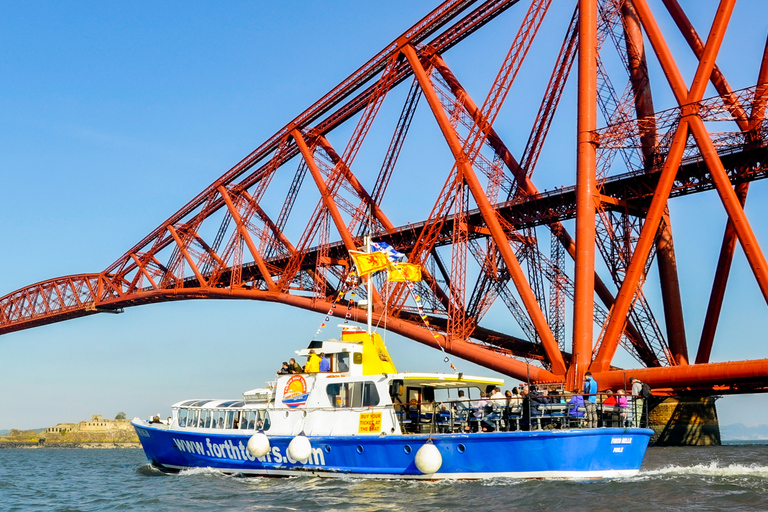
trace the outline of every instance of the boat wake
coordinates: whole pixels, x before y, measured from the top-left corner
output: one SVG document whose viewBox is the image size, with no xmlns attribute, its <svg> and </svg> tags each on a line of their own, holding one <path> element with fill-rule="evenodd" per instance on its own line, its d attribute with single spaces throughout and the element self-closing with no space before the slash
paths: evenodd
<svg viewBox="0 0 768 512">
<path fill-rule="evenodd" d="M 735 477 L 744 477 L 763 478 L 768 479 L 768 466 L 752 464 L 751 465 L 737 464 L 722 465 L 716 461 L 713 461 L 708 464 L 698 464 L 690 466 L 684 466 L 672 465 L 648 471 L 642 470 L 638 476 L 640 478 L 646 477 L 687 476 Z"/>
<path fill-rule="evenodd" d="M 212 468 L 208 467 L 196 467 L 194 468 L 189 468 L 181 470 L 178 474 L 181 476 L 197 476 L 201 475 L 212 476 L 219 476 L 223 477 L 228 476 L 223 472 L 217 469 Z"/>
<path fill-rule="evenodd" d="M 151 464 L 148 463 L 141 466 L 136 469 L 136 473 L 137 473 L 143 476 L 166 476 L 167 474 L 155 467 Z"/>
</svg>

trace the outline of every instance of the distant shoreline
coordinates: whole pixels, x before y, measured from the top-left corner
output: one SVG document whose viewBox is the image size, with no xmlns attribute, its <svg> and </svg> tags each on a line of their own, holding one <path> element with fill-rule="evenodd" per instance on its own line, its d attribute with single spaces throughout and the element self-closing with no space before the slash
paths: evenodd
<svg viewBox="0 0 768 512">
<path fill-rule="evenodd" d="M 47 443 L 43 444 L 27 442 L 0 442 L 0 449 L 140 449 L 142 444 L 133 442 L 119 443 L 110 442 L 100 443 L 94 443 L 90 442 L 80 443 Z"/>
</svg>

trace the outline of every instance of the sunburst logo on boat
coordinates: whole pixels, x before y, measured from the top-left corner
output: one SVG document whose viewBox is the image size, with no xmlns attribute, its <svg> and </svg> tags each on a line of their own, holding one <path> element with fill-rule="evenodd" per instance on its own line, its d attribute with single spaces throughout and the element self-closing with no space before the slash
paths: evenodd
<svg viewBox="0 0 768 512">
<path fill-rule="evenodd" d="M 306 382 L 303 376 L 299 375 L 294 375 L 289 378 L 283 392 L 283 403 L 290 408 L 295 408 L 305 404 L 307 400 L 308 395 Z"/>
</svg>

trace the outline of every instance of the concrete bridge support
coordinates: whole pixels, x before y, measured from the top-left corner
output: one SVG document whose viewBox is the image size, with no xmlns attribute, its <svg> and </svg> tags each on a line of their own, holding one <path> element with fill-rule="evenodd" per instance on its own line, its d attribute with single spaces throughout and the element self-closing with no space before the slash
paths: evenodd
<svg viewBox="0 0 768 512">
<path fill-rule="evenodd" d="M 715 403 L 716 397 L 684 396 L 655 398 L 650 400 L 649 409 L 649 425 L 655 432 L 650 443 L 656 446 L 705 446 L 721 444 L 719 425 Z"/>
</svg>

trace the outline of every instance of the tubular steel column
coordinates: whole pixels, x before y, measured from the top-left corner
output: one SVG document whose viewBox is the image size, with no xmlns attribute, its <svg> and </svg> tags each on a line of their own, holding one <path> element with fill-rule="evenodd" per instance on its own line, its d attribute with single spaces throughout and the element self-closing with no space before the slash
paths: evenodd
<svg viewBox="0 0 768 512">
<path fill-rule="evenodd" d="M 667 208 L 664 214 L 659 236 L 656 242 L 657 248 L 657 263 L 660 277 L 661 293 L 668 340 L 671 352 L 677 364 L 688 364 L 688 353 L 676 257 L 674 247 L 670 216 Z M 652 120 L 655 112 L 649 79 L 644 45 L 640 23 L 632 3 L 625 1 L 622 5 L 622 14 L 626 38 L 626 46 L 630 72 L 630 79 L 634 94 L 637 118 Z M 658 143 L 655 123 L 643 123 L 640 129 L 641 147 L 646 171 L 650 172 L 653 166 Z"/>
<path fill-rule="evenodd" d="M 522 269 L 511 247 L 494 209 L 490 204 L 469 163 L 461 143 L 452 127 L 413 46 L 405 45 L 402 49 L 411 66 L 450 149 L 453 154 L 460 173 L 457 179 L 464 179 L 472 194 L 508 269 L 524 305 L 539 335 L 550 362 L 553 374 L 565 375 L 566 367 L 559 347 L 539 306 Z"/>
<path fill-rule="evenodd" d="M 577 137 L 576 230 L 576 248 L 574 290 L 573 352 L 568 381 L 575 386 L 580 383 L 591 362 L 593 339 L 594 282 L 596 197 L 596 142 L 595 138 L 597 107 L 597 0 L 579 0 L 578 106 Z"/>
</svg>

